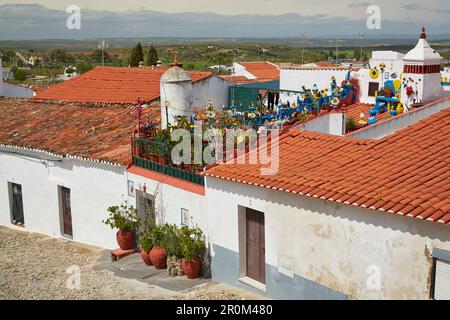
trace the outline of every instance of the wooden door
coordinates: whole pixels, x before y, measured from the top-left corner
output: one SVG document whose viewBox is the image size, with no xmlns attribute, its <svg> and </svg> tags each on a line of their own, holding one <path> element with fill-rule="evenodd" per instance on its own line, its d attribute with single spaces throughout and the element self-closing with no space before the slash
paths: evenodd
<svg viewBox="0 0 450 320">
<path fill-rule="evenodd" d="M 261 283 L 265 284 L 265 230 L 264 213 L 250 209 L 246 209 L 246 226 L 247 244 L 246 248 L 247 256 L 247 276 Z"/>
<path fill-rule="evenodd" d="M 137 198 L 137 209 L 138 217 L 144 222 L 142 227 L 147 228 L 156 224 L 156 218 L 154 198 L 152 195 L 145 193 L 141 191 L 137 190 L 136 192 Z M 144 231 L 143 229 L 137 231 Z"/>
<path fill-rule="evenodd" d="M 63 229 L 64 235 L 71 236 L 73 236 L 72 223 L 71 209 L 70 194 L 70 189 L 63 187 L 61 187 L 61 197 L 62 205 L 63 225 Z"/>
<path fill-rule="evenodd" d="M 22 197 L 22 189 L 21 185 L 12 183 L 14 184 L 11 185 L 12 189 L 12 220 L 24 224 L 23 200 Z"/>
</svg>

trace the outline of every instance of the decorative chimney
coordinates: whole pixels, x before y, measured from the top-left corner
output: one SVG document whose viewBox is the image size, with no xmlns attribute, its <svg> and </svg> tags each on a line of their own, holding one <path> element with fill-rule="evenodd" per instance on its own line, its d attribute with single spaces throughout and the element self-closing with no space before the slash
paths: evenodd
<svg viewBox="0 0 450 320">
<path fill-rule="evenodd" d="M 427 41 L 426 29 L 423 26 L 416 47 L 406 54 L 403 58 L 404 62 L 404 66 L 402 82 L 401 101 L 405 108 L 405 111 L 409 111 L 413 107 L 422 105 L 438 99 L 443 96 L 443 91 L 441 83 L 440 65 L 442 58 L 438 52 L 432 48 Z"/>
</svg>

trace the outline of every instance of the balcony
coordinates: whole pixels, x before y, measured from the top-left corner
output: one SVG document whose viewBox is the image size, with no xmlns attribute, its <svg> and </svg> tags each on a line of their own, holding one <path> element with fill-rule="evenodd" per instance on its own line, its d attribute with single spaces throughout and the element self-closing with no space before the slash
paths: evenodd
<svg viewBox="0 0 450 320">
<path fill-rule="evenodd" d="M 204 176 L 201 174 L 203 170 L 203 166 L 201 165 L 174 164 L 171 159 L 171 146 L 165 143 L 159 142 L 152 138 L 132 138 L 132 157 L 133 165 L 149 170 L 186 181 L 199 185 L 204 186 Z"/>
</svg>

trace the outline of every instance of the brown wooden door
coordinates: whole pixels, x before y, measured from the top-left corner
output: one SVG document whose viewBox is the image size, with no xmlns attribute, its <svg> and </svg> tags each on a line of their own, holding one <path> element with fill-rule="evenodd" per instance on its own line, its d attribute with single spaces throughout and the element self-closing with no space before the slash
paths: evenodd
<svg viewBox="0 0 450 320">
<path fill-rule="evenodd" d="M 70 194 L 70 189 L 61 186 L 62 213 L 63 217 L 63 230 L 64 234 L 69 236 L 73 236 L 72 223 L 71 209 Z"/>
<path fill-rule="evenodd" d="M 247 252 L 247 276 L 261 283 L 265 284 L 265 230 L 264 213 L 250 209 L 246 209 L 246 224 L 247 246 L 246 250 Z"/>
</svg>

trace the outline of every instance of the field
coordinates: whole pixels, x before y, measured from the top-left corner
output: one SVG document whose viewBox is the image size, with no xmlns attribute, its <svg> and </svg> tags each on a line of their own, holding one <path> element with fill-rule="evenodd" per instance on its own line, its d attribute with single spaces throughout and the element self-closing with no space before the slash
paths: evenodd
<svg viewBox="0 0 450 320">
<path fill-rule="evenodd" d="M 169 65 L 173 60 L 176 53 L 186 69 L 195 70 L 211 70 L 210 66 L 221 65 L 231 66 L 233 62 L 250 61 L 292 62 L 297 64 L 336 59 L 336 48 L 339 53 L 339 59 L 360 59 L 360 41 L 353 39 L 336 40 L 332 39 L 305 39 L 302 47 L 299 39 L 174 39 L 106 39 L 105 60 L 104 64 L 110 66 L 128 66 L 131 50 L 139 40 L 144 48 L 144 58 L 150 46 L 154 45 L 157 51 L 159 60 L 165 65 Z M 53 79 L 62 74 L 65 67 L 74 66 L 83 73 L 102 63 L 101 53 L 98 40 L 46 40 L 42 41 L 6 41 L 0 42 L 0 53 L 5 67 L 17 66 L 27 68 L 27 82 L 36 81 L 34 77 Z M 402 52 L 407 52 L 415 45 L 416 39 L 366 39 L 364 45 L 363 60 L 367 60 L 373 50 L 390 50 Z M 446 60 L 450 60 L 450 40 L 444 40 L 432 43 Z M 44 58 L 34 66 L 30 66 L 17 56 L 16 51 L 26 59 L 35 56 Z M 225 73 L 222 68 L 221 74 Z"/>
</svg>

